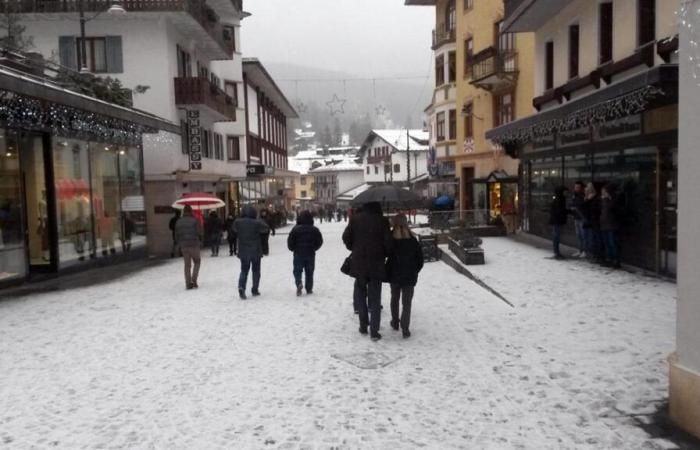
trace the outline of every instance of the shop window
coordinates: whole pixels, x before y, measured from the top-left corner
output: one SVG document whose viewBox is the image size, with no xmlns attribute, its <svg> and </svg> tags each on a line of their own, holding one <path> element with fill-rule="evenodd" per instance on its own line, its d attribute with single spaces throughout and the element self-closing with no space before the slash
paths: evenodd
<svg viewBox="0 0 700 450">
<path fill-rule="evenodd" d="M 115 254 L 117 250 L 117 244 L 120 240 L 119 218 L 120 208 L 120 187 L 118 169 L 118 159 L 119 147 L 96 143 L 90 143 L 90 167 L 92 191 L 92 207 L 96 228 L 96 246 L 97 254 L 106 257 Z"/>
<path fill-rule="evenodd" d="M 579 24 L 574 24 L 569 26 L 569 79 L 575 78 L 579 76 L 579 64 L 580 42 L 580 28 Z"/>
<path fill-rule="evenodd" d="M 452 140 L 456 140 L 457 134 L 457 117 L 456 110 L 452 109 L 453 110 L 449 110 L 449 127 L 448 125 L 449 139 Z"/>
<path fill-rule="evenodd" d="M 23 216 L 22 205 L 24 203 L 22 195 L 22 179 L 19 162 L 19 150 L 16 135 L 0 129 L 0 186 L 0 281 L 24 277 L 26 273 L 26 259 L 25 236 L 22 217 Z"/>
<path fill-rule="evenodd" d="M 613 32 L 614 25 L 613 6 L 613 2 L 604 2 L 599 5 L 599 64 L 602 65 L 613 60 L 613 44 L 614 43 Z"/>
<path fill-rule="evenodd" d="M 146 246 L 146 212 L 145 208 L 143 184 L 142 180 L 143 176 L 141 161 L 141 151 L 136 147 L 120 147 L 118 151 L 121 201 L 120 206 L 121 210 L 120 223 L 122 240 L 121 245 L 122 251 L 127 252 L 137 248 Z"/>
</svg>

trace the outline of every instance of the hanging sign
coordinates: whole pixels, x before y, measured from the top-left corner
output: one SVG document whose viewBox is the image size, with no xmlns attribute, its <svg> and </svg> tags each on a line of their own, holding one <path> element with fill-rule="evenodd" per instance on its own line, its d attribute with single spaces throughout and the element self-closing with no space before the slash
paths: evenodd
<svg viewBox="0 0 700 450">
<path fill-rule="evenodd" d="M 200 112 L 197 110 L 187 110 L 187 119 L 189 143 L 189 152 L 190 170 L 202 170 L 202 141 L 200 121 Z"/>
</svg>

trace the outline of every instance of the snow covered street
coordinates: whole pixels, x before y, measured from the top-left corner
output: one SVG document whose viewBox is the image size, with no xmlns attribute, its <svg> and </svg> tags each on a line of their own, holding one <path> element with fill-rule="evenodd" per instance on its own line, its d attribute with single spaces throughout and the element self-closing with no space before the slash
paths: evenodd
<svg viewBox="0 0 700 450">
<path fill-rule="evenodd" d="M 635 422 L 653 413 L 667 398 L 667 357 L 674 349 L 676 285 L 624 272 L 608 272 L 579 261 L 547 260 L 548 252 L 498 237 L 485 240 L 487 264 L 470 270 L 514 304 L 515 309 L 441 262 L 427 263 L 416 291 L 410 340 L 389 328 L 388 288 L 384 288 L 383 339 L 375 344 L 360 334 L 352 306 L 352 280 L 338 271 L 346 252 L 339 238 L 345 224 L 320 224 L 326 243 L 317 256 L 315 294 L 296 298 L 292 274 L 292 259 L 283 230 L 270 240 L 271 255 L 263 259 L 261 297 L 241 302 L 235 290 L 239 261 L 226 255 L 211 259 L 205 249 L 198 291 L 185 291 L 180 259 L 110 283 L 72 290 L 1 300 L 0 310 L 0 448 L 255 449 L 259 448 L 320 449 L 338 448 L 523 449 L 633 449 L 676 448 L 670 443 L 650 436 Z"/>
</svg>

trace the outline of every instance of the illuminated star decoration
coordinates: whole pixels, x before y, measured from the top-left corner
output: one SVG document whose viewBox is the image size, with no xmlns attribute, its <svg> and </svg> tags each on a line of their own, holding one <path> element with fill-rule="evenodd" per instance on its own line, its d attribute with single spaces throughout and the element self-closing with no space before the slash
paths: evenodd
<svg viewBox="0 0 700 450">
<path fill-rule="evenodd" d="M 379 105 L 375 108 L 375 112 L 378 117 L 380 116 L 384 116 L 385 112 L 386 114 L 386 109 L 383 105 Z"/>
<path fill-rule="evenodd" d="M 326 103 L 330 111 L 331 116 L 335 116 L 337 114 L 344 114 L 344 105 L 347 101 L 345 99 L 341 99 L 334 93 L 333 99 Z"/>
<path fill-rule="evenodd" d="M 296 109 L 299 114 L 305 114 L 308 110 L 308 108 L 306 104 L 302 102 L 298 102 L 296 106 Z"/>
</svg>

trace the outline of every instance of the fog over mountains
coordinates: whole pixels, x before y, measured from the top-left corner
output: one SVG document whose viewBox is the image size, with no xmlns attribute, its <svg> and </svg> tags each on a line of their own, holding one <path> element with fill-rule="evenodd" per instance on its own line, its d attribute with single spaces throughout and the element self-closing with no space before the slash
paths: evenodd
<svg viewBox="0 0 700 450">
<path fill-rule="evenodd" d="M 433 77 L 425 78 L 428 74 L 413 73 L 409 70 L 396 74 L 397 78 L 411 77 L 413 79 L 378 79 L 374 81 L 353 74 L 283 63 L 264 62 L 265 66 L 290 101 L 300 114 L 301 119 L 312 123 L 314 130 L 321 132 L 326 126 L 333 128 L 337 118 L 346 133 L 353 122 L 371 121 L 371 126 L 375 128 L 387 128 L 402 127 L 423 128 L 424 110 L 430 102 L 432 95 Z M 333 100 L 335 96 L 344 101 L 342 113 L 331 114 L 331 108 L 327 103 Z M 341 104 L 338 102 L 333 105 L 336 111 L 340 110 Z M 292 127 L 298 127 L 301 123 L 293 123 Z"/>
</svg>

